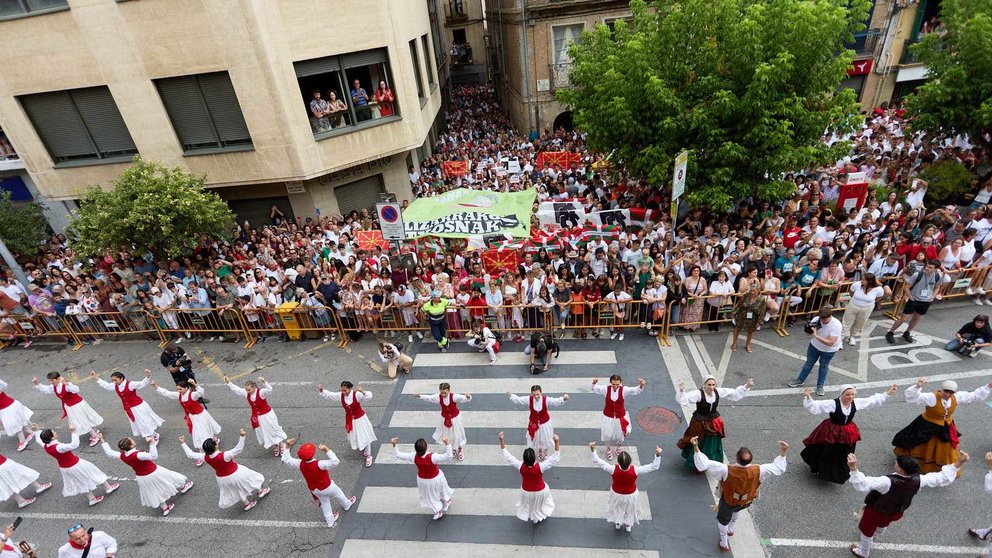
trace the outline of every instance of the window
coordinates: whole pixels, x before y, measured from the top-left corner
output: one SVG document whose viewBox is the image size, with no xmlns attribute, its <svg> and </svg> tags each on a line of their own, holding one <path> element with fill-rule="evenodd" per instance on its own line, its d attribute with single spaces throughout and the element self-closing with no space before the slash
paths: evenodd
<svg viewBox="0 0 992 558">
<path fill-rule="evenodd" d="M 336 56 L 295 62 L 294 65 L 305 109 L 308 115 L 315 138 L 319 140 L 355 129 L 359 129 L 398 119 L 398 106 L 391 86 L 392 82 L 386 49 L 378 49 Z"/>
<path fill-rule="evenodd" d="M 578 41 L 581 37 L 583 29 L 583 24 L 578 24 L 553 27 L 553 64 L 571 64 L 572 61 L 568 53 L 568 46 L 571 42 Z"/>
<path fill-rule="evenodd" d="M 428 34 L 424 34 L 421 38 L 423 49 L 423 53 L 427 70 L 428 82 L 432 89 L 436 84 L 435 69 L 430 55 L 430 51 Z"/>
<path fill-rule="evenodd" d="M 236 95 L 227 71 L 204 74 L 159 79 L 154 81 L 180 143 L 187 154 L 198 152 L 237 151 L 249 150 L 254 147 Z"/>
<path fill-rule="evenodd" d="M 109 90 L 106 86 L 86 88 L 28 95 L 17 97 L 53 160 L 58 164 L 76 161 L 103 162 L 116 162 L 127 161 L 138 152 Z"/>
<path fill-rule="evenodd" d="M 417 40 L 415 39 L 409 41 L 409 45 L 418 95 L 422 104 L 426 99 L 421 72 L 421 67 L 417 50 Z"/>
<path fill-rule="evenodd" d="M 611 40 L 616 40 L 616 25 L 618 21 L 623 21 L 629 30 L 633 25 L 633 20 L 632 16 L 627 18 L 618 18 L 608 19 L 604 22 L 610 30 L 610 34 Z"/>
<path fill-rule="evenodd" d="M 0 0 L 0 19 L 11 19 L 65 10 L 70 9 L 66 0 Z"/>
</svg>

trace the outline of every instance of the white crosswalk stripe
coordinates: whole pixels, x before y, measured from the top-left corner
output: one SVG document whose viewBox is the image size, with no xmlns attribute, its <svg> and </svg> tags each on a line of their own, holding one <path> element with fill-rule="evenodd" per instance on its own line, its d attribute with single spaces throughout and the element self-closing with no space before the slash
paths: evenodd
<svg viewBox="0 0 992 558">
<path fill-rule="evenodd" d="M 489 366 L 488 355 L 475 352 L 467 353 L 429 353 L 417 355 L 414 361 L 414 367 L 448 367 Z M 571 351 L 561 353 L 558 358 L 553 359 L 552 365 L 609 365 L 616 364 L 615 351 Z M 512 352 L 502 351 L 495 366 L 529 365 L 530 357 L 520 352 Z"/>
<path fill-rule="evenodd" d="M 464 409 L 472 403 L 460 404 L 459 415 L 465 428 L 496 428 L 509 430 L 526 428 L 529 418 L 529 410 L 513 411 L 469 411 Z M 577 411 L 559 410 L 563 407 L 550 408 L 550 416 L 555 429 L 599 429 L 602 415 L 602 411 Z M 389 427 L 420 428 L 435 428 L 440 420 L 439 410 L 395 411 L 389 423 Z"/>
<path fill-rule="evenodd" d="M 448 382 L 457 393 L 484 394 L 504 394 L 508 391 L 522 396 L 529 394 L 532 386 L 540 384 L 543 394 L 557 397 L 562 394 L 591 393 L 593 375 L 588 377 L 546 377 L 534 376 L 527 378 L 494 378 L 472 379 L 453 379 Z M 416 393 L 427 394 L 435 393 L 438 389 L 440 380 L 417 379 L 408 379 L 404 385 L 402 393 L 411 395 Z M 602 378 L 600 383 L 605 383 L 606 379 Z"/>
<path fill-rule="evenodd" d="M 499 451 L 499 445 L 484 445 L 475 444 L 467 446 L 465 461 L 454 460 L 444 463 L 441 467 L 470 465 L 481 466 L 505 466 L 507 463 Z M 561 446 L 561 457 L 557 467 L 595 468 L 596 464 L 592 461 L 588 447 L 584 446 Z M 375 459 L 375 464 L 409 464 L 396 458 L 392 446 L 388 444 L 384 444 L 379 447 Z M 626 447 L 626 451 L 631 455 L 634 467 L 640 465 L 636 447 Z M 507 449 L 513 455 L 519 457 L 527 446 L 518 446 L 508 445 Z M 398 444 L 398 449 L 403 452 L 413 452 L 413 444 Z M 440 446 L 435 445 L 431 451 L 440 452 Z M 597 448 L 599 455 L 603 458 L 603 448 Z M 604 473 L 602 481 L 606 478 Z"/>
<path fill-rule="evenodd" d="M 367 540 L 347 539 L 341 553 L 342 558 L 379 558 L 395 556 L 429 556 L 433 558 L 491 558 L 495 556 L 539 556 L 543 558 L 600 558 L 605 555 L 615 558 L 659 558 L 659 553 L 654 550 L 635 550 L 615 548 L 605 549 L 519 545 L 498 545 L 467 543 L 447 543 L 423 541 L 389 540 Z"/>
</svg>

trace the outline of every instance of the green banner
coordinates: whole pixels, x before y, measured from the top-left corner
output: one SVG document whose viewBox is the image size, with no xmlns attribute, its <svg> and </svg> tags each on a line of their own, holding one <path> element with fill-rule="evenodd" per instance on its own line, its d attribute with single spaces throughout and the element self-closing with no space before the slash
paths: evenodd
<svg viewBox="0 0 992 558">
<path fill-rule="evenodd" d="M 536 197 L 536 190 L 530 189 L 522 192 L 502 193 L 461 188 L 447 192 L 439 196 L 416 199 L 402 212 L 406 239 L 431 235 L 440 237 L 461 238 L 473 236 L 497 234 L 509 234 L 515 237 L 529 237 L 533 207 Z"/>
</svg>

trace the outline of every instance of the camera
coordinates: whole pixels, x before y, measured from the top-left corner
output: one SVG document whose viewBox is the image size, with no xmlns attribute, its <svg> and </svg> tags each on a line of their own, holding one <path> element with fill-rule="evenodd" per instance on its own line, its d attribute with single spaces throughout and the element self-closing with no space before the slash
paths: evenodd
<svg viewBox="0 0 992 558">
<path fill-rule="evenodd" d="M 812 334 L 823 326 L 818 316 L 809 320 L 803 327 L 806 334 Z"/>
<path fill-rule="evenodd" d="M 964 340 L 961 344 L 961 346 L 957 349 L 957 353 L 963 356 L 968 356 L 977 349 L 974 348 L 976 343 L 975 339 L 968 338 Z"/>
</svg>

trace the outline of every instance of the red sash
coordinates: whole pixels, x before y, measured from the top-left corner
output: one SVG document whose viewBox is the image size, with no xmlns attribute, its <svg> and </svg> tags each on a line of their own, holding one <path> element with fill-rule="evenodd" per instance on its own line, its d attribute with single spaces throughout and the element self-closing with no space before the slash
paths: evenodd
<svg viewBox="0 0 992 558">
<path fill-rule="evenodd" d="M 0 410 L 4 409 L 8 407 L 14 403 L 14 399 L 12 398 L 4 392 L 0 390 Z"/>
<path fill-rule="evenodd" d="M 7 458 L 1 454 L 0 455 L 0 465 L 3 465 L 7 460 Z"/>
<path fill-rule="evenodd" d="M 451 428 L 453 424 L 451 420 L 459 415 L 459 410 L 453 397 L 454 394 L 449 393 L 449 403 L 447 406 L 443 401 L 443 397 L 439 396 L 439 401 L 441 409 L 441 414 L 443 419 L 443 423 L 446 428 Z"/>
<path fill-rule="evenodd" d="M 345 401 L 346 395 L 342 393 L 341 396 L 341 404 L 345 411 L 345 425 L 346 433 L 351 433 L 353 426 L 353 421 L 365 416 L 365 413 L 355 395 L 355 392 L 352 392 L 352 403 L 347 405 Z"/>
<path fill-rule="evenodd" d="M 711 421 L 713 428 L 718 432 L 721 437 L 725 437 L 724 427 L 724 423 L 721 417 L 717 417 Z"/>
<path fill-rule="evenodd" d="M 611 391 L 614 389 L 612 385 L 607 387 L 607 392 L 605 398 L 604 415 L 608 417 L 618 419 L 620 422 L 622 432 L 626 435 L 629 426 L 629 422 L 626 418 L 626 413 L 624 405 L 623 386 L 616 388 L 618 396 L 616 401 L 611 400 Z"/>
<path fill-rule="evenodd" d="M 954 422 L 953 421 L 948 425 L 950 442 L 953 448 L 957 449 L 959 442 L 959 435 Z"/>
<path fill-rule="evenodd" d="M 70 392 L 61 384 L 58 384 L 53 387 L 54 393 L 61 401 L 63 412 L 62 418 L 66 418 L 67 414 L 66 407 L 77 404 L 83 400 L 78 394 Z"/>
<path fill-rule="evenodd" d="M 251 394 L 246 394 L 246 398 L 251 408 L 251 425 L 253 429 L 257 429 L 259 425 L 258 417 L 272 411 L 266 400 L 262 398 L 258 389 L 254 391 L 255 399 L 253 402 Z"/>
<path fill-rule="evenodd" d="M 530 412 L 527 432 L 532 441 L 541 424 L 547 423 L 550 419 L 550 418 L 547 408 L 547 396 L 542 396 L 542 407 L 541 411 L 536 411 L 534 407 L 534 399 L 532 395 L 529 402 Z"/>
<path fill-rule="evenodd" d="M 135 391 L 129 389 L 129 381 L 125 380 L 121 385 L 115 387 L 115 391 L 120 398 L 126 414 L 131 422 L 135 422 L 135 418 L 131 409 L 139 405 L 144 401 L 137 394 Z"/>
</svg>

